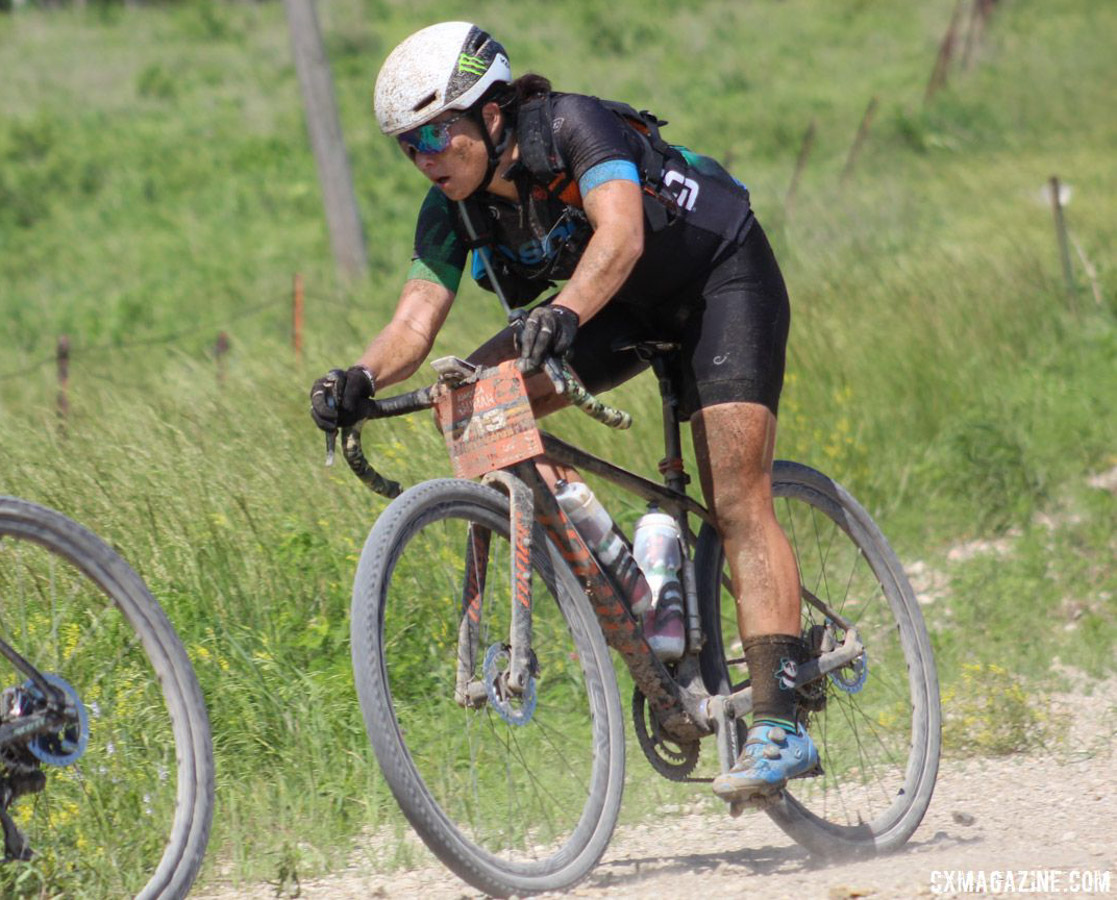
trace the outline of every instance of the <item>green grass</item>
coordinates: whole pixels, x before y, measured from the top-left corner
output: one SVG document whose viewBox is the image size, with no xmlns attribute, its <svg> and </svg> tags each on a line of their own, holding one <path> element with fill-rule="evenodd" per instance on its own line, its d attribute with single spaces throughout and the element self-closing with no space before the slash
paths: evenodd
<svg viewBox="0 0 1117 900">
<path fill-rule="evenodd" d="M 1115 496 L 1086 482 L 1117 464 L 1117 293 L 1112 42 L 1117 8 L 1085 0 L 1000 4 L 972 68 L 953 67 L 946 87 L 926 106 L 922 95 L 954 2 L 654 2 L 539 4 L 342 1 L 319 7 L 368 240 L 371 276 L 355 286 L 336 281 L 281 5 L 198 2 L 144 8 L 91 4 L 85 11 L 25 9 L 0 17 L 0 429 L 0 490 L 55 506 L 108 538 L 138 569 L 166 607 L 196 663 L 214 723 L 220 799 L 208 873 L 255 879 L 342 865 L 355 835 L 402 827 L 369 751 L 353 690 L 348 643 L 349 590 L 360 546 L 382 504 L 344 472 L 322 468 L 322 438 L 306 417 L 308 383 L 326 368 L 351 361 L 391 310 L 406 268 L 422 181 L 375 127 L 369 108 L 374 74 L 388 47 L 435 19 L 470 18 L 498 30 L 518 71 L 542 71 L 562 89 L 596 92 L 658 111 L 672 140 L 727 158 L 772 236 L 793 297 L 793 326 L 778 453 L 828 470 L 873 512 L 906 562 L 923 561 L 946 587 L 925 609 L 947 689 L 971 666 L 995 664 L 1039 684 L 1053 656 L 1097 676 L 1113 670 Z M 632 435 L 618 436 L 566 412 L 552 423 L 559 434 L 650 474 L 660 454 L 654 382 L 641 378 L 613 395 L 638 415 Z M 450 472 L 439 437 L 423 417 L 366 428 L 366 443 L 387 474 L 408 484 Z M 1072 236 L 1097 271 L 1100 305 L 1075 252 L 1076 298 L 1066 297 L 1050 208 L 1040 193 L 1052 174 L 1074 189 L 1066 214 Z M 433 352 L 464 353 L 502 325 L 496 302 L 468 286 Z M 630 767 L 630 814 L 679 796 L 645 769 L 637 754 Z M 54 341 L 63 332 L 71 337 L 70 416 L 63 432 L 55 419 Z M 297 365 L 290 349 L 290 291 L 296 271 L 307 283 L 306 351 Z M 791 212 L 783 207 L 803 135 L 813 121 L 816 139 Z M 839 179 L 863 112 L 878 97 L 875 121 L 848 180 Z M 1006 554 L 951 559 L 950 548 L 972 539 L 1006 539 Z M 606 489 L 606 504 L 629 526 L 642 510 Z M 232 344 L 219 382 L 212 345 L 223 330 Z"/>
</svg>

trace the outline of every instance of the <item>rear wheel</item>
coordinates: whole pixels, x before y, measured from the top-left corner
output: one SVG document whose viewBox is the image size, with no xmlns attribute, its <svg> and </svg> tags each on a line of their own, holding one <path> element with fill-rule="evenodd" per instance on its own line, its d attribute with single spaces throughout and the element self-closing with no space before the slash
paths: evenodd
<svg viewBox="0 0 1117 900">
<path fill-rule="evenodd" d="M 31 896 L 180 898 L 186 894 L 200 867 L 208 839 L 213 805 L 214 771 L 208 718 L 193 668 L 171 624 L 138 575 L 102 539 L 56 512 L 14 498 L 0 498 L 0 639 L 66 695 L 72 713 L 68 723 L 54 732 L 27 740 L 11 739 L 0 744 L 0 787 L 11 821 L 26 840 L 21 852 L 13 852 L 14 832 L 9 828 L 7 855 L 24 858 L 0 863 L 0 895 Z M 35 680 L 8 660 L 3 665 L 0 723 L 17 726 L 40 710 L 45 696 Z"/>
<path fill-rule="evenodd" d="M 494 686 L 507 662 L 511 600 L 508 498 L 494 489 L 463 480 L 439 480 L 417 485 L 393 501 L 376 522 L 362 552 L 354 587 L 352 625 L 353 664 L 367 731 L 383 773 L 401 809 L 422 839 L 447 866 L 476 888 L 498 896 L 564 889 L 582 879 L 595 865 L 608 843 L 619 811 L 624 773 L 623 721 L 614 671 L 602 634 L 582 589 L 538 526 L 534 530 L 532 644 L 538 674 L 521 695 L 503 693 Z M 461 664 L 479 686 L 488 680 L 494 693 L 476 690 L 468 703 L 455 695 L 464 607 L 477 639 L 466 643 Z"/>
<path fill-rule="evenodd" d="M 807 600 L 813 596 L 854 626 L 866 651 L 863 656 L 802 690 L 800 711 L 817 746 L 824 775 L 792 781 L 767 813 L 785 832 L 813 852 L 830 857 L 889 851 L 905 843 L 920 823 L 930 801 L 939 763 L 941 717 L 937 678 L 928 635 L 915 596 L 895 554 L 867 512 L 837 483 L 809 467 L 780 461 L 775 466 L 773 488 L 776 514 L 797 558 L 803 593 L 802 611 L 803 633 L 816 645 L 845 637 L 841 629 Z M 735 604 L 727 585 L 727 569 L 715 529 L 704 527 L 695 559 L 708 642 L 702 654 L 703 675 L 711 692 L 726 693 L 747 683 L 748 677 L 737 631 Z"/>
</svg>

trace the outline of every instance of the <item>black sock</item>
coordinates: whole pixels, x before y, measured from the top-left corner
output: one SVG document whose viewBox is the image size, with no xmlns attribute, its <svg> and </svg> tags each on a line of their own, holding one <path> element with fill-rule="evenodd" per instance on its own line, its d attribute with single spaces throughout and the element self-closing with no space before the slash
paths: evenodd
<svg viewBox="0 0 1117 900">
<path fill-rule="evenodd" d="M 793 733 L 797 730 L 797 693 L 793 684 L 799 668 L 810 657 L 807 645 L 799 636 L 772 634 L 754 636 L 743 641 L 744 653 L 750 676 L 753 702 L 753 725 L 762 724 L 777 725 Z"/>
</svg>

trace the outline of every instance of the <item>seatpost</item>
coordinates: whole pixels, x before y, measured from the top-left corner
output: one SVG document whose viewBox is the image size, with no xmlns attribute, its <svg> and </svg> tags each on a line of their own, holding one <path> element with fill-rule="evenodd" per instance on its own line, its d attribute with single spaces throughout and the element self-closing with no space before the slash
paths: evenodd
<svg viewBox="0 0 1117 900">
<path fill-rule="evenodd" d="M 653 353 L 650 358 L 652 368 L 658 379 L 662 403 L 665 455 L 659 466 L 667 487 L 679 493 L 684 493 L 690 480 L 683 467 L 677 388 L 673 364 L 677 357 L 677 351 Z M 702 647 L 703 635 L 698 607 L 697 584 L 692 555 L 688 551 L 683 553 L 683 582 L 686 610 L 687 648 L 694 653 Z M 684 551 L 689 543 L 687 536 L 689 532 L 686 513 L 680 510 L 678 516 L 679 531 L 684 537 Z"/>
<path fill-rule="evenodd" d="M 676 384 L 668 354 L 656 353 L 649 358 L 652 368 L 658 379 L 661 397 L 664 432 L 665 458 L 659 464 L 660 472 L 664 477 L 666 486 L 683 494 L 690 479 L 683 470 L 680 426 L 677 409 L 678 403 Z"/>
</svg>

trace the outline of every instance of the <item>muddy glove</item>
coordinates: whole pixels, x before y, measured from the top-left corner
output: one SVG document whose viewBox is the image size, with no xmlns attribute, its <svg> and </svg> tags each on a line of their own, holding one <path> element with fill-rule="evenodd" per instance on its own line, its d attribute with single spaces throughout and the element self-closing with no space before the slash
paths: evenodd
<svg viewBox="0 0 1117 900">
<path fill-rule="evenodd" d="M 334 369 L 314 382 L 310 393 L 311 415 L 318 427 L 325 431 L 335 431 L 341 427 L 350 427 L 365 415 L 366 401 L 373 396 L 375 389 L 372 373 L 365 366 L 354 366 L 346 370 Z"/>
<path fill-rule="evenodd" d="M 526 369 L 539 369 L 545 358 L 552 355 L 561 358 L 572 347 L 579 325 L 578 315 L 572 309 L 554 304 L 536 307 L 528 316 L 519 337 L 520 352 Z"/>
</svg>

